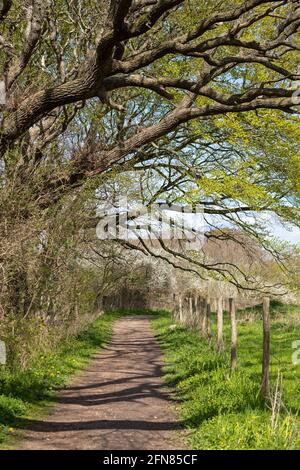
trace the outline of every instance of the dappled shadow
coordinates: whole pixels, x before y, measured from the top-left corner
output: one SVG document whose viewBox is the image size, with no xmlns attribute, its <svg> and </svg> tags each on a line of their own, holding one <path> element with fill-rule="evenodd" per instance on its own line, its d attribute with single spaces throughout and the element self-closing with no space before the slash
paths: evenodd
<svg viewBox="0 0 300 470">
<path fill-rule="evenodd" d="M 73 431 L 92 430 L 119 429 L 117 430 L 139 430 L 160 431 L 175 430 L 181 427 L 182 423 L 175 421 L 158 421 L 130 420 L 103 420 L 81 421 L 64 422 L 57 421 L 53 422 L 49 421 L 44 421 L 25 419 L 19 419 L 17 425 L 19 429 L 25 429 L 41 433 L 45 432 L 49 433 Z"/>
<path fill-rule="evenodd" d="M 148 316 L 122 318 L 117 322 L 111 344 L 96 356 L 88 368 L 67 388 L 59 394 L 58 398 L 52 398 L 56 404 L 47 420 L 18 419 L 17 428 L 28 431 L 23 449 L 64 449 L 142 448 L 175 448 L 180 446 L 173 446 L 170 432 L 182 427 L 182 423 L 177 421 L 169 406 L 176 401 L 170 396 L 162 379 L 163 367 L 160 348 L 149 326 Z"/>
</svg>

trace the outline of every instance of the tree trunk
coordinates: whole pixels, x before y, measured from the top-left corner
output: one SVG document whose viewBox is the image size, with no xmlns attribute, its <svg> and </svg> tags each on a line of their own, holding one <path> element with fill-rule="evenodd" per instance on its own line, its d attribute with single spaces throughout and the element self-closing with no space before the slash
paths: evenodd
<svg viewBox="0 0 300 470">
<path fill-rule="evenodd" d="M 223 298 L 219 296 L 217 303 L 217 349 L 218 353 L 221 353 L 224 349 L 223 329 Z"/>
<path fill-rule="evenodd" d="M 270 352 L 270 300 L 267 296 L 263 300 L 263 350 L 262 371 L 262 375 L 261 394 L 264 399 L 268 398 L 270 391 L 269 374 Z"/>
<path fill-rule="evenodd" d="M 231 299 L 230 297 L 229 302 L 230 317 L 231 323 L 231 371 L 235 371 L 237 364 L 237 329 L 236 312 L 236 308 L 235 301 L 232 297 Z"/>
</svg>

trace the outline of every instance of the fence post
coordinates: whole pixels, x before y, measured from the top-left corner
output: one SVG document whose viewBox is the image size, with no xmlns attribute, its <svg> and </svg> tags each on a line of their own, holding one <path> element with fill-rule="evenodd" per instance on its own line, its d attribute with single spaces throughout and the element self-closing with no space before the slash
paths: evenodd
<svg viewBox="0 0 300 470">
<path fill-rule="evenodd" d="M 230 297 L 229 302 L 230 319 L 231 323 L 231 361 L 230 368 L 231 366 L 231 371 L 235 371 L 237 364 L 237 329 L 236 314 L 236 310 L 235 299 Z"/>
<path fill-rule="evenodd" d="M 224 347 L 223 330 L 223 299 L 220 295 L 217 300 L 217 350 L 219 353 L 223 351 Z"/>
<path fill-rule="evenodd" d="M 211 339 L 212 335 L 211 315 L 211 299 L 212 298 L 208 297 L 206 303 L 206 329 L 206 335 L 208 339 Z"/>
<path fill-rule="evenodd" d="M 204 298 L 202 298 L 201 305 L 202 318 L 201 325 L 201 335 L 204 337 L 206 337 L 207 327 L 207 314 L 206 299 Z"/>
<path fill-rule="evenodd" d="M 197 329 L 198 319 L 198 297 L 195 295 L 194 294 L 193 301 L 193 328 L 196 329 Z"/>
<path fill-rule="evenodd" d="M 173 301 L 172 316 L 172 320 L 175 321 L 176 321 L 177 315 L 177 311 L 178 307 L 177 302 L 177 297 L 175 293 L 173 293 Z"/>
<path fill-rule="evenodd" d="M 270 353 L 270 300 L 268 297 L 264 297 L 263 302 L 263 348 L 262 371 L 262 377 L 261 390 L 261 394 L 264 399 L 268 398 L 270 390 L 269 375 Z"/>
<path fill-rule="evenodd" d="M 183 322 L 183 318 L 182 303 L 182 297 L 180 293 L 179 295 L 178 302 L 179 318 L 179 322 L 181 323 Z"/>
<path fill-rule="evenodd" d="M 202 301 L 201 296 L 198 296 L 197 299 L 197 328 L 201 334 L 202 317 L 201 302 Z"/>
<path fill-rule="evenodd" d="M 184 326 L 188 326 L 189 312 L 189 297 L 185 297 L 183 307 L 183 323 L 186 325 Z"/>
<path fill-rule="evenodd" d="M 188 313 L 188 326 L 189 328 L 193 328 L 193 298 L 190 294 L 189 298 Z"/>
<path fill-rule="evenodd" d="M 197 320 L 197 329 L 201 335 L 203 333 L 201 332 L 202 326 L 202 300 L 201 296 L 198 296 L 197 299 L 197 307 L 196 305 L 197 312 L 196 316 Z"/>
<path fill-rule="evenodd" d="M 173 304 L 172 317 L 174 321 L 177 321 L 178 319 L 178 299 L 177 301 L 178 296 L 174 291 L 173 296 Z"/>
</svg>

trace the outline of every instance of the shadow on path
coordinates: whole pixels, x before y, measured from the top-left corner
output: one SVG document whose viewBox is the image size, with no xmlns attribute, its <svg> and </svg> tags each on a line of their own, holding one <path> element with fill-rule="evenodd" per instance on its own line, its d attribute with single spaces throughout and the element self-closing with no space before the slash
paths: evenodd
<svg viewBox="0 0 300 470">
<path fill-rule="evenodd" d="M 97 355 L 87 369 L 66 389 L 60 395 L 48 418 L 41 420 L 19 419 L 18 428 L 27 430 L 21 449 L 27 450 L 40 449 L 147 449 L 171 449 L 182 448 L 182 443 L 178 441 L 180 435 L 174 431 L 180 429 L 172 404 L 175 400 L 171 400 L 162 380 L 162 360 L 160 348 L 154 337 L 147 316 L 124 317 L 116 322 L 111 343 L 102 353 Z"/>
</svg>

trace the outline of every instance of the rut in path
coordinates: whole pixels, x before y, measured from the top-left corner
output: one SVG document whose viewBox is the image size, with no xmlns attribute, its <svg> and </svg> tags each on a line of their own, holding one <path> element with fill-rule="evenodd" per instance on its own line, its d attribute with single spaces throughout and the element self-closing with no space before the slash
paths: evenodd
<svg viewBox="0 0 300 470">
<path fill-rule="evenodd" d="M 183 447 L 179 434 L 175 431 L 178 427 L 178 422 L 171 402 L 161 377 L 162 358 L 160 348 L 153 335 L 147 316 L 134 316 L 122 318 L 115 323 L 112 341 L 109 346 L 98 354 L 87 369 L 73 381 L 72 385 L 61 393 L 55 406 L 48 417 L 40 421 L 28 420 L 25 426 L 28 431 L 20 448 L 25 450 L 94 449 L 103 450 L 122 449 L 179 449 Z"/>
</svg>

